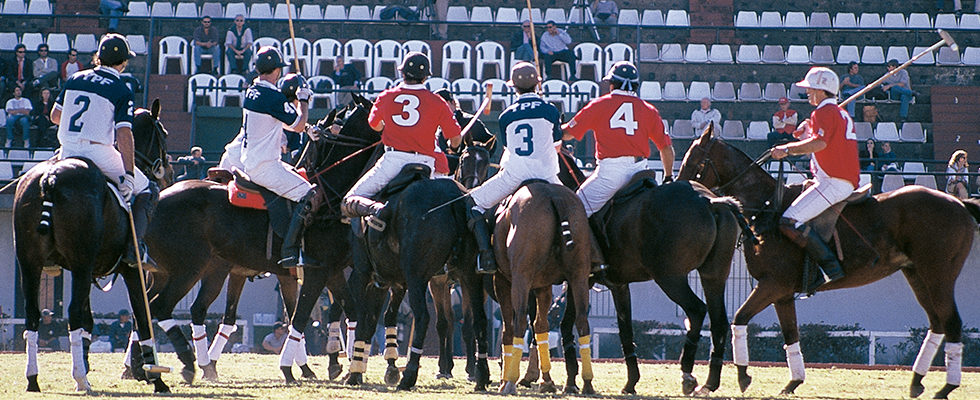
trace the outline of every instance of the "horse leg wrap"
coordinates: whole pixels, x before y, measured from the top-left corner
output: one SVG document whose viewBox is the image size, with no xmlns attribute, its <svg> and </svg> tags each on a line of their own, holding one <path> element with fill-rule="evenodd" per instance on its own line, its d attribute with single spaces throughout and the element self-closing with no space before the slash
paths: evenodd
<svg viewBox="0 0 980 400">
<path fill-rule="evenodd" d="M 349 361 L 353 359 L 353 347 L 355 343 L 356 339 L 356 331 L 357 321 L 350 321 L 348 318 L 347 323 L 346 351 Z"/>
<path fill-rule="evenodd" d="M 506 372 L 505 380 L 516 383 L 519 379 L 520 375 L 520 365 L 523 354 L 524 340 L 523 338 L 514 338 L 513 341 L 512 352 Z"/>
<path fill-rule="evenodd" d="M 366 371 L 367 360 L 366 345 L 364 341 L 355 341 L 352 346 L 351 357 L 350 372 L 355 373 L 365 373 Z"/>
<path fill-rule="evenodd" d="M 209 350 L 209 359 L 213 361 L 218 361 L 223 350 L 229 339 L 231 334 L 238 330 L 236 325 L 230 325 L 220 324 L 219 329 Z"/>
<path fill-rule="evenodd" d="M 580 356 L 582 363 L 582 378 L 586 381 L 590 381 L 594 378 L 591 362 L 591 346 L 590 335 L 585 335 L 578 338 Z"/>
<path fill-rule="evenodd" d="M 38 350 L 38 331 L 33 331 L 25 330 L 23 334 L 26 344 L 27 361 L 26 372 L 26 376 L 36 376 L 39 374 L 39 370 L 37 358 Z"/>
<path fill-rule="evenodd" d="M 511 362 L 511 358 L 513 357 L 513 345 L 503 345 L 502 358 L 502 380 L 506 381 L 508 376 Z"/>
<path fill-rule="evenodd" d="M 797 342 L 790 345 L 783 345 L 786 353 L 787 363 L 789 368 L 792 381 L 801 381 L 805 380 L 805 376 L 804 361 L 799 342 Z"/>
<path fill-rule="evenodd" d="M 963 343 L 952 343 L 946 342 L 945 347 L 946 381 L 947 385 L 959 386 L 961 382 L 961 374 Z"/>
<path fill-rule="evenodd" d="M 307 365 L 308 361 L 307 349 L 306 345 L 305 336 L 304 334 L 299 343 L 299 347 L 296 350 L 294 354 L 294 362 L 299 366 L 303 366 Z"/>
<path fill-rule="evenodd" d="M 84 365 L 82 339 L 82 329 L 81 328 L 69 331 L 69 338 L 72 362 L 72 377 L 77 380 L 84 379 L 87 373 Z"/>
<path fill-rule="evenodd" d="M 546 331 L 545 333 L 535 334 L 535 338 L 537 343 L 537 350 L 539 358 L 540 370 L 543 373 L 549 373 L 551 368 L 549 343 L 548 339 L 549 335 Z"/>
<path fill-rule="evenodd" d="M 335 354 L 339 353 L 342 349 L 341 340 L 342 340 L 340 322 L 336 321 L 329 324 L 328 331 L 328 339 L 326 349 L 327 354 Z"/>
<path fill-rule="evenodd" d="M 749 362 L 749 354 L 747 340 L 747 325 L 732 325 L 732 334 L 733 354 L 734 364 L 740 366 L 747 366 Z"/>
<path fill-rule="evenodd" d="M 399 356 L 397 348 L 397 327 L 392 326 L 385 328 L 385 340 L 384 359 L 389 360 L 397 360 Z"/>
<path fill-rule="evenodd" d="M 186 366 L 193 366 L 196 361 L 191 347 L 179 326 L 178 327 L 175 323 L 165 330 L 167 336 L 172 344 L 179 360 Z M 163 328 L 163 324 L 162 322 L 158 324 Z"/>
<path fill-rule="evenodd" d="M 926 375 L 933 360 L 944 337 L 944 334 L 937 334 L 929 330 L 927 334 L 913 365 L 913 371 L 917 374 L 924 376 Z"/>
<path fill-rule="evenodd" d="M 198 364 L 200 366 L 206 366 L 210 364 L 210 357 L 208 351 L 208 343 L 206 329 L 205 325 L 197 325 L 191 324 L 192 336 L 192 340 L 196 355 Z"/>
<path fill-rule="evenodd" d="M 302 344 L 303 334 L 299 332 L 290 324 L 287 338 L 280 353 L 279 362 L 280 367 L 291 367 L 296 358 Z"/>
<path fill-rule="evenodd" d="M 130 337 L 129 343 L 125 354 L 124 363 L 125 366 L 130 367 L 134 364 L 132 362 L 133 356 L 133 351 L 134 345 L 137 349 L 139 345 L 139 339 L 138 334 L 135 330 L 131 332 Z"/>
</svg>

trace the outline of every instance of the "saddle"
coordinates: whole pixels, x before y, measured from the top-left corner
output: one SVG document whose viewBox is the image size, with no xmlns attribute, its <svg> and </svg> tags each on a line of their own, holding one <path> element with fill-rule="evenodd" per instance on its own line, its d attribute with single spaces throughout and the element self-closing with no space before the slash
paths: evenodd
<svg viewBox="0 0 980 400">
<path fill-rule="evenodd" d="M 814 229 L 825 243 L 830 242 L 831 238 L 836 238 L 836 223 L 843 209 L 849 204 L 854 204 L 863 202 L 871 198 L 870 191 L 872 185 L 869 183 L 857 189 L 843 201 L 837 203 L 820 214 L 810 221 L 811 229 Z M 837 246 L 838 250 L 841 248 Z"/>
<path fill-rule="evenodd" d="M 372 197 L 372 200 L 383 201 L 402 191 L 412 183 L 417 181 L 430 179 L 431 173 L 431 168 L 423 164 L 411 163 L 405 165 L 402 169 L 379 193 Z M 350 220 L 352 229 L 356 237 L 364 239 L 366 230 L 370 223 L 365 222 L 365 217 Z M 387 207 L 382 209 L 381 214 L 379 218 L 384 221 L 388 221 L 392 211 Z"/>
<path fill-rule="evenodd" d="M 608 220 L 610 210 L 614 205 L 628 201 L 639 194 L 647 190 L 658 186 L 656 179 L 656 172 L 652 170 L 644 170 L 633 175 L 626 185 L 616 192 L 612 198 L 598 211 L 594 213 L 590 219 L 590 224 L 597 238 L 607 238 L 605 230 Z"/>
<path fill-rule="evenodd" d="M 270 225 L 273 232 L 281 237 L 284 237 L 291 218 L 293 202 L 287 201 L 275 193 L 251 181 L 247 174 L 234 168 L 232 172 L 234 179 L 227 184 L 230 204 L 240 207 L 267 210 L 269 213 Z"/>
</svg>

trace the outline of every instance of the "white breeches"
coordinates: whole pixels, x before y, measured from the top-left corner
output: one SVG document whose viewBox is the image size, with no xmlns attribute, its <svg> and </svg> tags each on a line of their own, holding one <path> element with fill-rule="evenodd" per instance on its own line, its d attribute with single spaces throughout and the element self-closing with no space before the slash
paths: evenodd
<svg viewBox="0 0 980 400">
<path fill-rule="evenodd" d="M 576 193 L 585 206 L 586 215 L 589 217 L 602 208 L 636 173 L 647 169 L 647 159 L 637 162 L 635 157 L 627 156 L 614 158 L 606 158 L 599 161 L 595 170 L 581 186 Z"/>
<path fill-rule="evenodd" d="M 799 225 L 812 219 L 833 205 L 845 199 L 854 191 L 854 187 L 851 182 L 843 179 L 833 178 L 818 178 L 815 183 L 805 190 L 794 201 L 782 216 L 788 218 L 795 220 Z"/>
</svg>

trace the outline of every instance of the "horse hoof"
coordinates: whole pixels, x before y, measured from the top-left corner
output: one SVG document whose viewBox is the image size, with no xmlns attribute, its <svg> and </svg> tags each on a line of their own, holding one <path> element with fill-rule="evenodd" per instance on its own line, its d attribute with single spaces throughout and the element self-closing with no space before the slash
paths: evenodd
<svg viewBox="0 0 980 400">
<path fill-rule="evenodd" d="M 796 388 L 800 386 L 803 382 L 802 380 L 791 380 L 787 385 L 780 393 L 782 395 L 794 394 Z"/>
<path fill-rule="evenodd" d="M 706 385 L 701 385 L 696 388 L 693 393 L 694 396 L 698 396 L 703 397 L 710 395 L 713 391 L 713 390 L 708 388 Z"/>
<path fill-rule="evenodd" d="M 501 387 L 500 394 L 509 395 L 517 395 L 517 385 L 513 382 L 507 381 L 503 381 Z"/>
<path fill-rule="evenodd" d="M 339 364 L 333 364 L 328 366 L 328 376 L 331 381 L 336 379 L 342 374 L 343 370 L 341 365 Z"/>
<path fill-rule="evenodd" d="M 910 386 L 910 397 L 912 398 L 916 398 L 920 396 L 924 391 L 925 389 L 924 385 L 914 385 L 914 384 Z"/>
<path fill-rule="evenodd" d="M 531 388 L 533 381 L 526 378 L 525 378 L 521 380 L 516 384 L 519 386 L 527 388 Z"/>
<path fill-rule="evenodd" d="M 688 396 L 692 394 L 698 385 L 697 378 L 692 374 L 688 373 L 684 373 L 682 380 L 682 391 L 684 395 Z"/>
<path fill-rule="evenodd" d="M 752 382 L 752 377 L 746 373 L 742 373 L 740 370 L 738 379 L 739 387 L 742 393 L 746 391 Z"/>
<path fill-rule="evenodd" d="M 584 383 L 582 390 L 582 394 L 585 395 L 594 395 L 597 393 L 596 392 L 592 385 L 591 380 L 586 380 Z"/>
<path fill-rule="evenodd" d="M 446 380 L 454 378 L 452 377 L 454 376 L 450 373 L 440 373 L 436 375 L 436 379 L 441 380 L 446 379 Z"/>
<path fill-rule="evenodd" d="M 545 381 L 547 382 L 542 382 L 542 383 L 539 388 L 539 393 L 557 393 L 557 388 L 553 381 Z"/>
<path fill-rule="evenodd" d="M 200 366 L 202 370 L 203 374 L 203 379 L 213 382 L 218 380 L 218 375 L 216 369 L 216 361 L 212 361 L 206 365 Z"/>
<path fill-rule="evenodd" d="M 315 373 L 308 365 L 309 364 L 305 364 L 301 366 L 300 367 L 300 368 L 302 372 L 302 376 L 304 379 L 308 379 L 313 380 L 317 379 L 317 375 Z"/>
<path fill-rule="evenodd" d="M 27 392 L 39 392 L 41 391 L 37 380 L 37 375 L 27 376 L 28 382 Z"/>
<path fill-rule="evenodd" d="M 936 399 L 946 399 L 948 398 L 948 394 L 960 386 L 958 385 L 954 385 L 947 383 L 940 391 L 935 394 L 933 398 Z"/>
<path fill-rule="evenodd" d="M 157 379 L 153 381 L 154 387 L 154 393 L 171 393 L 171 391 L 168 385 L 161 379 Z"/>
<path fill-rule="evenodd" d="M 75 390 L 76 391 L 82 392 L 83 391 L 87 392 L 92 390 L 92 388 L 90 384 L 87 379 L 88 378 L 82 378 L 80 379 L 76 379 L 76 383 Z"/>
<path fill-rule="evenodd" d="M 567 395 L 570 395 L 579 394 L 579 388 L 573 383 L 567 383 L 563 389 L 563 393 Z M 624 391 L 626 390 L 625 388 Z"/>
<path fill-rule="evenodd" d="M 467 381 L 472 382 L 477 382 L 478 379 L 476 375 L 472 374 L 468 374 L 467 379 Z"/>
<path fill-rule="evenodd" d="M 636 395 L 636 392 L 635 387 L 625 387 L 621 390 L 621 394 L 626 395 Z"/>
<path fill-rule="evenodd" d="M 389 365 L 386 370 L 385 375 L 385 383 L 390 386 L 394 385 L 399 383 L 400 373 L 399 369 L 395 366 Z"/>
<path fill-rule="evenodd" d="M 360 373 L 350 373 L 345 383 L 350 386 L 355 386 L 359 385 L 363 383 L 363 375 Z"/>
<path fill-rule="evenodd" d="M 194 369 L 193 365 L 189 368 L 186 367 L 182 369 L 181 374 L 182 377 L 187 384 L 193 384 L 196 375 L 196 371 Z"/>
</svg>

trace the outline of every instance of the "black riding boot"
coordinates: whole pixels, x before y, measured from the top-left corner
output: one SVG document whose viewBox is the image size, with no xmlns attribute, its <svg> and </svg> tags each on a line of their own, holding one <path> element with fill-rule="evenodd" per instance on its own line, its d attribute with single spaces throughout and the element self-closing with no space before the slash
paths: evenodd
<svg viewBox="0 0 980 400">
<path fill-rule="evenodd" d="M 590 273 L 594 274 L 598 273 L 607 269 L 608 267 L 605 260 L 597 239 L 593 231 L 590 228 L 589 233 L 592 251 L 591 264 L 591 269 Z"/>
<path fill-rule="evenodd" d="M 316 263 L 307 256 L 301 263 L 300 250 L 300 245 L 301 239 L 306 227 L 316 210 L 315 203 L 317 200 L 317 189 L 313 186 L 295 207 L 292 214 L 288 228 L 284 237 L 284 242 L 281 249 L 281 254 L 282 258 L 278 264 L 286 268 L 305 267 L 315 267 Z"/>
<path fill-rule="evenodd" d="M 811 227 L 805 224 L 798 228 L 795 227 L 796 222 L 788 218 L 782 218 L 780 222 L 780 231 L 794 242 L 805 250 L 809 256 L 815 260 L 826 275 L 829 280 L 823 283 L 834 281 L 844 277 L 844 274 L 836 256 Z M 808 294 L 813 293 L 820 284 L 805 288 Z"/>
<path fill-rule="evenodd" d="M 368 226 L 380 232 L 386 228 L 386 224 L 379 216 L 386 204 L 361 196 L 350 196 L 345 198 L 341 206 L 341 213 L 348 218 L 355 219 L 362 217 L 371 217 L 366 219 Z"/>
<path fill-rule="evenodd" d="M 152 272 L 157 272 L 156 264 L 149 256 L 145 245 L 142 239 L 146 231 L 149 222 L 152 218 L 157 203 L 159 199 L 159 188 L 153 181 L 148 185 L 149 193 L 141 193 L 135 196 L 132 203 L 131 209 L 133 220 L 133 225 L 142 258 L 143 269 Z M 130 237 L 125 247 L 126 252 L 122 261 L 134 268 L 138 268 L 138 257 L 131 243 L 132 238 Z"/>
<path fill-rule="evenodd" d="M 491 234 L 484 213 L 475 208 L 476 204 L 471 197 L 466 197 L 466 202 L 468 221 L 468 227 L 474 235 L 479 250 L 478 261 L 476 271 L 479 274 L 492 274 L 497 272 L 497 267 L 494 256 L 494 251 L 491 242 Z"/>
</svg>

